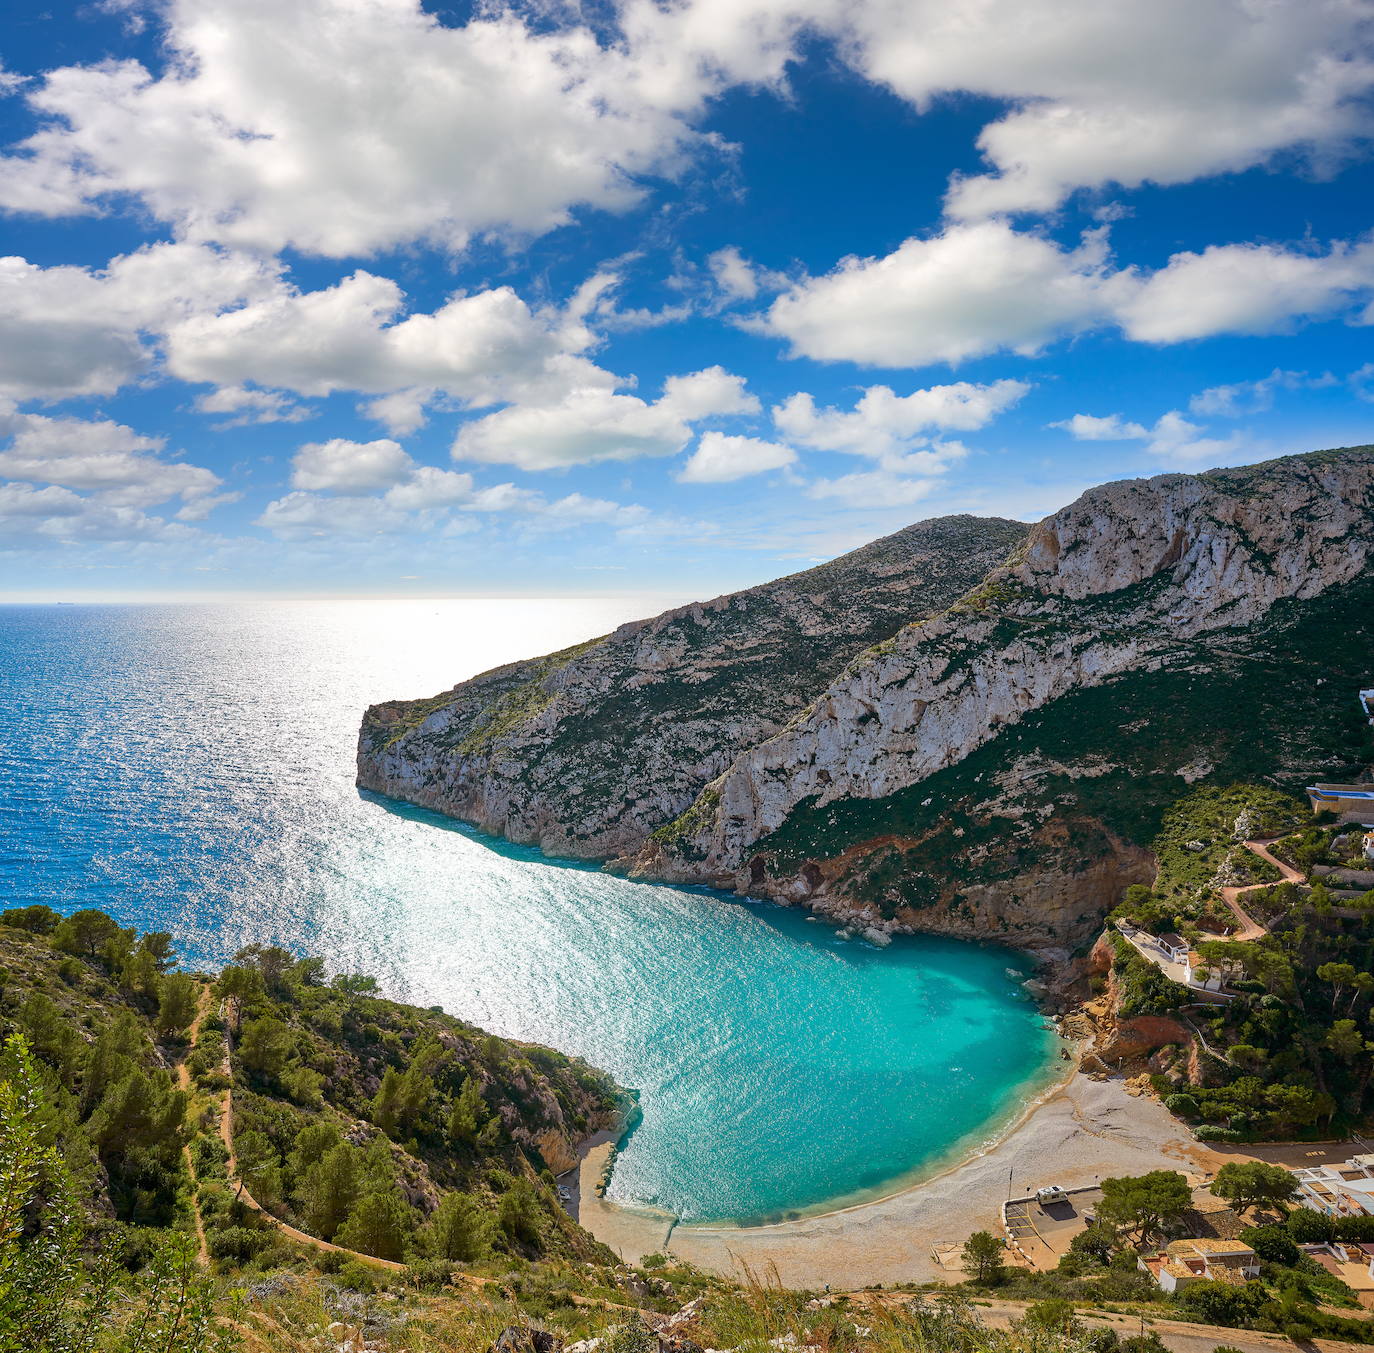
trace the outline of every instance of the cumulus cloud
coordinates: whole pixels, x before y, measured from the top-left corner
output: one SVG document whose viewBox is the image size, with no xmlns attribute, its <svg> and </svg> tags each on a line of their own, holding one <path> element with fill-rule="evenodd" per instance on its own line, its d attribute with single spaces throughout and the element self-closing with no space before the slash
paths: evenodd
<svg viewBox="0 0 1374 1353">
<path fill-rule="evenodd" d="M 193 406 L 197 412 L 213 415 L 228 415 L 227 421 L 219 426 L 230 427 L 253 423 L 292 422 L 305 421 L 313 416 L 313 409 L 295 403 L 281 393 L 238 385 L 218 388 L 195 398 Z"/>
<path fill-rule="evenodd" d="M 706 418 L 756 411 L 759 402 L 745 391 L 744 381 L 717 366 L 683 376 L 669 377 L 660 398 L 653 402 L 598 387 L 575 389 L 554 403 L 514 405 L 461 426 L 451 449 L 454 459 L 516 465 L 526 470 L 545 470 L 595 462 L 671 456 L 683 451 L 693 435 L 692 423 Z"/>
<path fill-rule="evenodd" d="M 44 125 L 8 158 L 0 189 L 9 208 L 55 215 L 92 209 L 125 193 L 187 237 L 271 250 L 287 247 L 343 258 L 422 239 L 457 248 L 484 232 L 538 233 L 566 223 L 579 206 L 618 210 L 640 200 L 645 173 L 672 174 L 710 140 L 693 129 L 712 98 L 735 85 L 780 86 L 814 35 L 830 39 L 840 60 L 923 111 L 944 94 L 970 93 L 1006 106 L 977 137 L 989 171 L 953 182 L 948 207 L 957 219 L 1052 209 L 1074 189 L 1178 183 L 1265 163 L 1281 150 L 1330 157 L 1368 130 L 1361 102 L 1372 81 L 1364 40 L 1367 8 L 1350 0 L 1161 0 L 1146 9 L 1133 0 L 648 0 L 622 0 L 594 32 L 576 7 L 535 7 L 540 22 L 525 24 L 515 8 L 483 7 L 464 24 L 443 24 L 414 0 L 300 0 L 286 7 L 259 0 L 169 0 L 162 74 L 131 61 L 59 68 L 25 92 Z M 724 269 L 721 286 L 749 289 L 742 270 Z"/>
<path fill-rule="evenodd" d="M 1117 328 L 1134 340 L 1166 345 L 1226 333 L 1267 333 L 1291 328 L 1302 321 L 1341 315 L 1358 324 L 1374 320 L 1374 238 L 1333 243 L 1326 249 L 1239 244 L 1177 254 L 1152 273 L 1111 263 L 1105 226 L 1087 233 L 1075 247 L 1063 248 L 1041 233 L 1017 230 L 1006 220 L 950 225 L 934 237 L 909 239 L 884 258 L 846 258 L 826 275 L 800 280 L 751 323 L 752 329 L 788 340 L 795 355 L 887 367 L 950 364 L 1004 350 L 1032 356 L 1052 341 L 1081 331 Z"/>
<path fill-rule="evenodd" d="M 397 442 L 386 438 L 364 443 L 343 439 L 332 439 L 322 443 L 312 443 L 302 446 L 293 459 L 292 486 L 298 489 L 311 490 L 351 491 L 387 488 L 410 476 L 415 463 Z"/>
<path fill-rule="evenodd" d="M 1238 432 L 1224 438 L 1206 437 L 1204 427 L 1189 421 L 1177 410 L 1162 414 L 1150 429 L 1137 422 L 1125 421 L 1119 413 L 1101 417 L 1079 414 L 1050 426 L 1066 429 L 1077 440 L 1096 441 L 1137 440 L 1145 443 L 1145 454 L 1161 462 L 1191 466 L 1206 463 L 1234 463 L 1251 455 L 1253 449 Z"/>
<path fill-rule="evenodd" d="M 1367 305 L 1374 282 L 1374 240 L 1367 238 L 1353 244 L 1337 242 L 1324 253 L 1253 244 L 1214 245 L 1199 253 L 1176 253 L 1165 267 L 1152 275 L 1116 309 L 1119 320 L 1127 336 L 1148 342 L 1170 343 L 1222 333 L 1261 334 L 1290 330 L 1297 321 L 1325 317 L 1359 304 Z M 1367 308 L 1358 320 L 1368 324 L 1374 316 Z"/>
<path fill-rule="evenodd" d="M 919 367 L 935 363 L 956 363 L 1004 349 L 1032 355 L 1057 336 L 1099 324 L 1119 279 L 1107 268 L 1105 238 L 1099 230 L 1087 235 L 1078 248 L 1067 251 L 1036 233 L 1017 231 L 1004 221 L 952 226 L 932 238 L 911 238 L 884 258 L 846 258 L 828 275 L 803 280 L 775 300 L 755 328 L 788 340 L 795 354 L 822 360 L 844 360 L 882 367 Z"/>
<path fill-rule="evenodd" d="M 101 270 L 65 265 L 44 268 L 19 257 L 0 258 L 0 393 L 16 399 L 55 399 L 112 393 L 150 368 L 155 353 L 143 339 L 195 314 L 211 313 L 265 293 L 277 285 L 278 267 L 245 255 L 185 244 L 154 244 L 116 258 Z"/>
<path fill-rule="evenodd" d="M 979 430 L 1024 397 L 1031 387 L 1026 382 L 1005 379 L 987 384 L 959 383 L 934 386 L 900 398 L 886 385 L 867 388 L 850 412 L 831 408 L 818 410 L 810 394 L 796 393 L 773 410 L 774 424 L 794 442 L 812 448 L 878 457 L 889 456 L 911 447 L 933 430 Z"/>
<path fill-rule="evenodd" d="M 107 506 L 142 508 L 181 499 L 184 514 L 196 517 L 202 513 L 193 505 L 214 497 L 222 481 L 207 469 L 164 457 L 165 439 L 143 436 L 129 427 L 107 420 L 93 421 L 20 412 L 12 404 L 0 409 L 0 437 L 9 439 L 0 451 L 0 477 L 98 494 Z"/>
<path fill-rule="evenodd" d="M 796 453 L 786 445 L 746 436 L 732 436 L 709 430 L 703 434 L 697 447 L 676 477 L 679 482 L 700 484 L 732 482 L 764 471 L 786 467 L 796 462 Z"/>
<path fill-rule="evenodd" d="M 365 444 L 340 440 L 303 446 L 293 459 L 292 491 L 269 503 L 255 523 L 283 540 L 301 541 L 389 535 L 418 530 L 437 530 L 450 535 L 473 529 L 464 514 L 502 514 L 536 523 L 541 530 L 557 530 L 596 522 L 622 528 L 640 525 L 651 516 L 647 509 L 573 493 L 553 501 L 538 493 L 509 483 L 478 487 L 470 474 L 416 463 L 397 443 L 385 439 Z"/>
<path fill-rule="evenodd" d="M 132 61 L 54 70 L 28 100 L 47 122 L 5 165 L 3 199 L 11 208 L 57 215 L 88 208 L 113 194 L 130 193 L 187 237 L 271 250 L 289 247 L 330 256 L 364 255 L 404 241 L 426 239 L 459 249 L 475 234 L 496 230 L 542 232 L 564 223 L 578 204 L 618 210 L 639 200 L 638 174 L 669 170 L 693 137 L 680 115 L 700 100 L 700 82 L 673 90 L 627 76 L 624 52 L 600 45 L 585 27 L 531 29 L 512 14 L 481 15 L 460 26 L 445 26 L 413 0 L 300 0 L 284 7 L 259 0 L 173 0 L 167 10 L 168 65 L 159 77 Z"/>
<path fill-rule="evenodd" d="M 1125 440 L 1144 440 L 1148 435 L 1147 430 L 1139 423 L 1124 420 L 1120 413 L 1101 417 L 1084 414 L 1075 414 L 1069 419 L 1050 423 L 1049 427 L 1067 430 L 1075 440 L 1096 441 Z"/>
</svg>

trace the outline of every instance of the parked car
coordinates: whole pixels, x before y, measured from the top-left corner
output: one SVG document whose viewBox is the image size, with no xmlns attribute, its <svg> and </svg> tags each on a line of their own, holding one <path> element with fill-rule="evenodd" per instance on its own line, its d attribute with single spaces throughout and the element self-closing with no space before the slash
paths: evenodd
<svg viewBox="0 0 1374 1353">
<path fill-rule="evenodd" d="M 1051 1185 L 1038 1188 L 1035 1196 L 1038 1204 L 1043 1207 L 1068 1201 L 1067 1193 L 1061 1186 Z"/>
</svg>

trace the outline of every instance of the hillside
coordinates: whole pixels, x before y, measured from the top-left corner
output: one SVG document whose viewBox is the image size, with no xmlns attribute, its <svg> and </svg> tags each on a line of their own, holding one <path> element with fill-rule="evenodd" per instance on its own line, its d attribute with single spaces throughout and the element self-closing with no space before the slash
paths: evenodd
<svg viewBox="0 0 1374 1353">
<path fill-rule="evenodd" d="M 608 1259 L 608 1255 L 566 1215 L 555 1194 L 550 1170 L 568 1168 L 578 1140 L 621 1121 L 622 1098 L 603 1074 L 549 1049 L 496 1038 L 445 1014 L 381 999 L 371 978 L 340 976 L 326 981 L 323 962 L 255 945 L 213 980 L 176 972 L 170 936 L 126 931 L 100 911 L 79 911 L 64 920 L 41 905 L 0 915 L 0 1035 L 24 1035 L 54 1109 L 49 1131 L 97 1212 L 128 1227 L 199 1227 L 210 1259 L 239 1266 L 270 1268 L 294 1253 L 272 1218 L 378 1260 L 449 1263 L 503 1254 L 509 1258 Z M 229 1191 L 241 1183 L 263 1211 L 255 1211 Z M 229 1145 L 237 1156 L 237 1181 L 225 1167 Z"/>
<path fill-rule="evenodd" d="M 624 626 L 602 639 L 486 673 L 430 699 L 377 704 L 364 717 L 359 743 L 358 784 L 463 819 L 489 831 L 568 856 L 599 859 L 635 851 L 656 828 L 674 820 L 741 752 L 774 734 L 808 705 L 856 654 L 907 624 L 945 608 L 1004 560 L 1026 535 L 1023 523 L 964 516 L 922 522 L 828 563 L 778 581 Z"/>
<path fill-rule="evenodd" d="M 1124 887 L 1151 877 L 1150 843 L 1164 810 L 1189 784 L 1263 778 L 1291 790 L 1312 777 L 1348 774 L 1368 756 L 1353 692 L 1374 667 L 1369 560 L 1374 543 L 1374 450 L 1359 448 L 1284 458 L 1257 466 L 1102 485 L 1030 529 L 958 518 L 925 523 L 806 574 L 621 629 L 604 641 L 487 674 L 430 701 L 374 706 L 363 718 L 358 783 L 556 851 L 617 860 L 637 877 L 713 885 L 892 927 L 996 937 L 1030 946 L 1069 948 L 1086 942 Z"/>
</svg>

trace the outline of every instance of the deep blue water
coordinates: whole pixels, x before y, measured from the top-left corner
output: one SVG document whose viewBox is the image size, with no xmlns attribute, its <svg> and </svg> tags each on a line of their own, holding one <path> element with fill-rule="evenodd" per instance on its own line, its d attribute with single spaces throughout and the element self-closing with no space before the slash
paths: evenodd
<svg viewBox="0 0 1374 1353">
<path fill-rule="evenodd" d="M 501 661 L 565 646 L 655 607 L 639 601 L 316 602 L 199 606 L 0 606 L 0 895 L 5 905 L 99 906 L 138 928 L 173 930 L 189 963 L 213 966 L 256 939 L 323 955 L 333 969 L 374 973 L 390 996 L 443 1007 L 492 1031 L 581 1054 L 640 1092 L 644 1117 L 618 1161 L 610 1196 L 665 1208 L 689 1220 L 773 1217 L 880 1190 L 996 1127 L 1047 1074 L 1054 1042 L 1005 969 L 1023 964 L 1010 952 L 933 938 L 903 939 L 882 950 L 849 941 L 791 911 L 694 890 L 636 884 L 473 834 L 435 816 L 359 794 L 353 783 L 354 742 L 361 708 L 380 698 L 427 695 Z"/>
</svg>

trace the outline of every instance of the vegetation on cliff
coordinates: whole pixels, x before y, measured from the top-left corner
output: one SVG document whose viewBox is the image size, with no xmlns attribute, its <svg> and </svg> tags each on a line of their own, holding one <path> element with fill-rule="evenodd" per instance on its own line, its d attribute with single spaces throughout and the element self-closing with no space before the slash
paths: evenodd
<svg viewBox="0 0 1374 1353">
<path fill-rule="evenodd" d="M 1280 858 L 1302 859 L 1311 870 L 1358 853 L 1361 833 L 1347 828 L 1313 828 L 1306 805 L 1263 785 L 1197 789 L 1170 808 L 1154 847 L 1160 865 L 1153 887 L 1132 886 L 1115 914 L 1153 932 L 1178 931 L 1191 941 L 1202 960 L 1227 974 L 1232 1000 L 1197 1006 L 1186 988 L 1169 980 L 1118 937 L 1113 968 L 1118 1012 L 1123 1016 L 1169 1013 L 1189 1004 L 1187 1019 L 1198 1032 L 1195 1069 L 1180 1050 L 1156 1080 L 1169 1108 L 1195 1124 L 1200 1138 L 1232 1141 L 1348 1131 L 1374 1110 L 1368 1090 L 1374 1073 L 1374 940 L 1368 927 L 1374 893 L 1335 906 L 1326 887 L 1283 882 L 1245 892 L 1245 907 L 1268 931 L 1252 941 L 1215 938 L 1238 924 L 1219 896 L 1222 888 L 1262 883 L 1279 872 L 1238 845 L 1241 840 L 1280 836 Z"/>
</svg>

